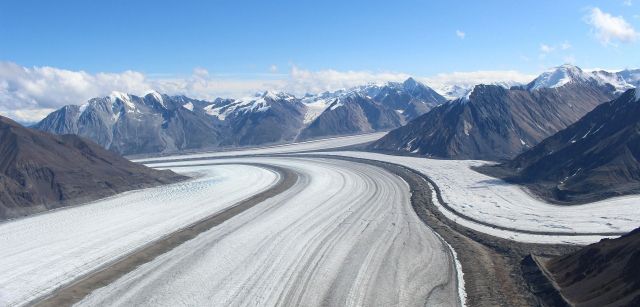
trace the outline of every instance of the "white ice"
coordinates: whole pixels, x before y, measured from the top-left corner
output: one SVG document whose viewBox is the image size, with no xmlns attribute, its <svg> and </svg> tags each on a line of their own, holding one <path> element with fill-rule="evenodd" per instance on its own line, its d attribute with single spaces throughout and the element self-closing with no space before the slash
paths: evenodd
<svg viewBox="0 0 640 307">
<path fill-rule="evenodd" d="M 589 233 L 621 233 L 628 232 L 640 226 L 640 196 L 636 195 L 618 197 L 582 205 L 554 205 L 537 198 L 521 187 L 477 172 L 471 169 L 472 166 L 479 166 L 489 162 L 470 160 L 442 160 L 397 156 L 363 152 L 327 152 L 326 154 L 363 158 L 395 163 L 417 170 L 432 179 L 441 189 L 443 199 L 455 210 L 467 216 L 496 225 L 518 230 L 574 234 Z M 579 244 L 592 243 L 604 237 L 600 235 L 569 235 L 565 236 L 527 235 L 504 231 L 455 218 L 456 222 L 483 232 L 519 241 L 547 243 L 574 243 Z"/>
<path fill-rule="evenodd" d="M 221 210 L 270 187 L 277 181 L 278 175 L 272 171 L 252 166 L 230 165 L 178 168 L 179 172 L 198 172 L 202 175 L 197 179 L 165 186 L 129 192 L 88 204 L 44 213 L 0 224 L 0 306 L 20 305 L 49 292 L 57 287 L 74 279 L 167 234 Z"/>
<path fill-rule="evenodd" d="M 410 204 L 409 186 L 398 177 L 382 169 L 364 164 L 331 159 L 271 158 L 250 157 L 241 159 L 213 160 L 206 162 L 258 162 L 290 168 L 301 174 L 300 180 L 289 190 L 254 207 L 129 273 L 111 284 L 94 292 L 78 305 L 85 306 L 203 306 L 207 305 L 236 306 L 454 306 L 459 305 L 456 268 L 444 242 L 417 217 Z M 188 165 L 202 161 L 181 161 L 155 165 Z"/>
<path fill-rule="evenodd" d="M 384 136 L 387 132 L 379 132 L 375 133 L 365 134 L 350 136 L 334 137 L 323 139 L 271 146 L 224 151 L 206 152 L 193 154 L 175 155 L 164 157 L 154 157 L 135 159 L 132 161 L 144 163 L 157 160 L 165 160 L 196 159 L 212 157 L 224 157 L 244 155 L 271 154 L 290 153 L 337 148 L 365 143 L 374 141 Z"/>
</svg>

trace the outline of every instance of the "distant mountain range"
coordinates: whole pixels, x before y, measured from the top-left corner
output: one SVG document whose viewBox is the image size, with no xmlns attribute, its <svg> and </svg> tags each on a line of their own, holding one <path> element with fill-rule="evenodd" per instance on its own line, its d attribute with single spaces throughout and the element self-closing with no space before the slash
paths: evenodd
<svg viewBox="0 0 640 307">
<path fill-rule="evenodd" d="M 505 177 L 511 181 L 524 184 L 547 198 L 567 202 L 587 202 L 615 196 L 640 192 L 640 90 L 632 88 L 613 101 L 601 104 L 578 121 L 510 161 L 494 168 L 507 170 Z"/>
<path fill-rule="evenodd" d="M 433 89 L 411 78 L 401 83 L 371 84 L 340 91 L 309 95 L 300 98 L 286 93 L 266 92 L 242 99 L 218 99 L 206 101 L 180 96 L 169 96 L 153 92 L 142 97 L 116 92 L 106 97 L 92 99 L 82 105 L 68 105 L 52 113 L 33 127 L 37 129 L 58 134 L 76 134 L 92 140 L 110 150 L 123 154 L 137 154 L 272 144 L 332 136 L 397 129 L 372 145 L 371 149 L 446 158 L 499 160 L 510 159 L 571 124 L 601 103 L 612 100 L 623 92 L 640 84 L 640 70 L 626 70 L 615 73 L 600 71 L 587 72 L 571 65 L 564 65 L 544 73 L 528 84 L 515 85 L 509 82 L 499 84 L 449 88 L 445 95 L 464 95 L 459 98 L 449 101 Z"/>
<path fill-rule="evenodd" d="M 155 153 L 192 149 L 269 144 L 345 134 L 352 134 L 396 128 L 446 101 L 444 97 L 416 80 L 410 78 L 402 83 L 390 82 L 383 85 L 369 85 L 341 91 L 310 95 L 300 98 L 284 93 L 265 92 L 243 99 L 217 99 L 213 101 L 203 101 L 181 96 L 169 96 L 153 92 L 142 97 L 116 92 L 106 97 L 92 99 L 82 105 L 68 105 L 52 113 L 35 125 L 36 129 L 58 134 L 75 134 L 92 140 L 110 150 L 123 154 Z"/>
<path fill-rule="evenodd" d="M 131 162 L 91 142 L 73 135 L 58 136 L 43 132 L 26 128 L 0 115 L 0 220 L 27 215 L 80 202 L 86 202 L 125 191 L 179 181 L 187 178 L 168 171 L 162 171 L 151 169 L 139 164 Z"/>
<path fill-rule="evenodd" d="M 618 73 L 596 72 L 586 72 L 575 66 L 563 65 L 541 75 L 527 85 L 515 86 L 508 89 L 497 85 L 477 85 L 466 96 L 446 103 L 417 118 L 406 125 L 390 132 L 384 137 L 370 146 L 371 149 L 394 152 L 402 152 L 425 156 L 442 158 L 498 160 L 509 159 L 534 146 L 544 139 L 569 126 L 601 103 L 612 100 L 626 90 L 637 86 L 640 79 L 640 70 L 624 71 Z"/>
</svg>

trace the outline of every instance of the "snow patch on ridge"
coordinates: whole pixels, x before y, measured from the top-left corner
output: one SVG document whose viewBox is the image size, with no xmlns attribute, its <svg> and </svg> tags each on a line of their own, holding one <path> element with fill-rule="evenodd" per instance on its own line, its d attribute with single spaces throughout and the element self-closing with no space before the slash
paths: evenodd
<svg viewBox="0 0 640 307">
<path fill-rule="evenodd" d="M 132 113 L 137 109 L 135 105 L 131 100 L 131 96 L 125 93 L 120 92 L 116 91 L 113 91 L 109 96 L 110 101 L 111 100 L 112 104 L 119 100 L 125 105 L 125 108 L 128 113 Z"/>
<path fill-rule="evenodd" d="M 149 93 L 146 95 L 150 95 L 156 100 L 164 107 L 165 107 L 164 101 L 162 95 L 156 91 L 153 91 Z"/>
<path fill-rule="evenodd" d="M 464 133 L 466 136 L 470 136 L 470 132 L 473 127 L 470 123 L 465 120 L 463 120 L 463 127 Z"/>
<path fill-rule="evenodd" d="M 87 102 L 85 103 L 81 105 L 80 105 L 79 109 L 79 113 L 81 114 L 84 113 L 84 112 L 89 105 L 89 102 Z"/>
<path fill-rule="evenodd" d="M 344 106 L 344 104 L 338 100 L 335 101 L 335 102 L 331 104 L 330 109 L 331 110 L 333 111 L 334 110 L 337 108 Z"/>
<path fill-rule="evenodd" d="M 190 111 L 193 111 L 194 105 L 190 102 L 187 103 L 181 106 L 184 108 Z"/>
<path fill-rule="evenodd" d="M 203 108 L 207 115 L 216 116 L 218 119 L 223 121 L 225 120 L 228 113 L 231 113 L 229 112 L 221 112 L 223 108 L 221 107 L 216 108 L 216 106 L 214 103 Z"/>
<path fill-rule="evenodd" d="M 303 122 L 305 125 L 312 122 L 319 116 L 329 107 L 330 103 L 328 99 L 319 98 L 321 99 L 303 99 L 303 103 L 307 107 Z"/>
<path fill-rule="evenodd" d="M 230 114 L 240 112 L 244 113 L 253 112 L 265 112 L 270 109 L 273 102 L 278 102 L 283 101 L 290 102 L 296 100 L 295 96 L 280 92 L 277 93 L 269 91 L 263 93 L 259 93 L 252 97 L 246 97 L 224 104 L 214 103 L 203 108 L 208 115 L 215 116 L 224 121 Z"/>
</svg>

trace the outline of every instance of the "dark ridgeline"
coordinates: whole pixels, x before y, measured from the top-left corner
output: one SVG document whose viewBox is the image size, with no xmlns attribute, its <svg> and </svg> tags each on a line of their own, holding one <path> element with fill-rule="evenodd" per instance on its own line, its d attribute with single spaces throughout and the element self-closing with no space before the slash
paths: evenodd
<svg viewBox="0 0 640 307">
<path fill-rule="evenodd" d="M 640 306 L 640 228 L 624 236 L 614 239 L 605 239 L 585 247 L 573 253 L 552 259 L 544 264 L 546 268 L 558 286 L 563 296 L 576 306 Z"/>
<path fill-rule="evenodd" d="M 97 199 L 130 190 L 180 181 L 187 178 L 168 171 L 155 170 L 129 161 L 111 152 L 92 142 L 73 135 L 56 135 L 26 128 L 7 118 L 0 116 L 0 220 L 18 217 L 68 205 Z"/>
<path fill-rule="evenodd" d="M 602 104 L 575 123 L 545 140 L 531 149 L 519 155 L 512 160 L 493 168 L 498 172 L 502 171 L 507 180 L 523 184 L 549 199 L 566 202 L 587 202 L 615 196 L 640 192 L 640 104 L 638 90 L 633 89 L 626 92 L 616 99 Z M 490 172 L 492 168 L 485 168 Z"/>
</svg>

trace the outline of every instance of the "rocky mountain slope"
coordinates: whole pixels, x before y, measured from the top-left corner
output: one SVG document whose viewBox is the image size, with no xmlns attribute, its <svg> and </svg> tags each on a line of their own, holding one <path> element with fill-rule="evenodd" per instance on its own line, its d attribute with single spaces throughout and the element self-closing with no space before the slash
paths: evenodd
<svg viewBox="0 0 640 307">
<path fill-rule="evenodd" d="M 446 102 L 445 98 L 432 89 L 410 77 L 402 83 L 389 83 L 385 86 L 381 87 L 379 91 L 374 95 L 372 99 L 382 105 L 387 106 L 400 112 L 404 120 L 410 120 L 423 114 L 435 107 Z"/>
<path fill-rule="evenodd" d="M 519 155 L 515 159 L 494 168 L 506 170 L 508 180 L 524 184 L 548 198 L 566 202 L 580 202 L 591 201 L 608 197 L 640 192 L 640 90 L 632 88 L 613 101 L 602 104 L 572 125 L 543 141 L 531 149 Z"/>
<path fill-rule="evenodd" d="M 477 85 L 468 95 L 435 108 L 404 126 L 392 131 L 380 140 L 371 145 L 371 149 L 377 150 L 412 153 L 425 156 L 460 159 L 475 159 L 498 160 L 511 158 L 576 121 L 599 104 L 610 100 L 619 95 L 620 89 L 599 79 L 575 66 L 564 65 L 551 72 L 545 73 L 526 86 L 513 87 L 509 89 L 494 85 Z"/>
<path fill-rule="evenodd" d="M 617 239 L 604 239 L 597 243 L 587 246 L 576 252 L 560 257 L 552 259 L 545 264 L 546 269 L 559 287 L 561 294 L 575 306 L 640 306 L 640 253 L 640 228 Z"/>
<path fill-rule="evenodd" d="M 402 83 L 391 82 L 383 85 L 368 85 L 351 89 L 300 98 L 284 93 L 266 92 L 242 99 L 217 99 L 211 102 L 192 99 L 184 96 L 171 96 L 152 93 L 142 97 L 115 92 L 110 96 L 92 99 L 80 106 L 72 105 L 66 106 L 52 113 L 33 127 L 37 129 L 58 134 L 76 134 L 92 140 L 106 148 L 124 154 L 167 152 L 179 150 L 267 144 L 322 137 L 375 131 L 395 128 L 445 102 L 444 98 L 428 87 L 411 78 Z"/>
<path fill-rule="evenodd" d="M 401 113 L 393 109 L 377 103 L 372 98 L 357 93 L 353 93 L 334 98 L 329 106 L 300 132 L 300 139 L 307 139 L 330 135 L 351 134 L 362 132 L 369 132 L 387 129 L 392 129 L 401 126 L 405 121 Z"/>
<path fill-rule="evenodd" d="M 91 142 L 73 135 L 64 135 L 58 136 L 43 132 L 26 128 L 4 117 L 0 117 L 0 220 L 31 214 L 83 201 L 93 200 L 129 190 L 179 181 L 187 178 L 168 171 L 157 171 L 129 161 Z"/>
</svg>

